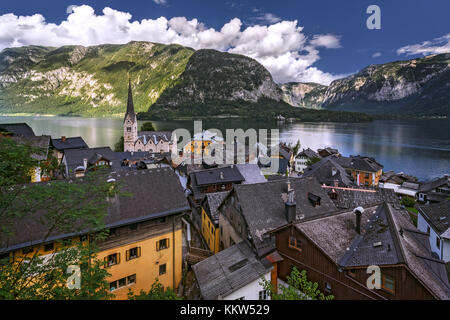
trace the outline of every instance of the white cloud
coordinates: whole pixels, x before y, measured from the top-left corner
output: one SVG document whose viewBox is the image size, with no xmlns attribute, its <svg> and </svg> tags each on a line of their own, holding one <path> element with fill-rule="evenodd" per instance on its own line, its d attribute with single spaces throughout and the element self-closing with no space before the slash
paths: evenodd
<svg viewBox="0 0 450 320">
<path fill-rule="evenodd" d="M 165 0 L 152 0 L 154 3 L 163 5 L 167 3 L 167 1 Z"/>
<path fill-rule="evenodd" d="M 281 18 L 271 13 L 265 13 L 255 17 L 251 17 L 250 20 L 257 21 L 261 23 L 267 24 L 271 24 L 276 23 L 282 20 Z M 257 11 L 252 11 L 255 12 L 259 12 Z"/>
<path fill-rule="evenodd" d="M 241 19 L 235 18 L 224 24 L 220 30 L 209 28 L 196 19 L 189 20 L 184 17 L 176 17 L 169 19 L 162 17 L 155 19 L 132 20 L 131 14 L 105 7 L 100 15 L 95 14 L 94 9 L 86 5 L 72 7 L 67 19 L 58 24 L 52 23 L 47 23 L 42 15 L 38 14 L 30 16 L 17 16 L 13 14 L 0 15 L 0 49 L 28 45 L 36 45 L 57 46 L 78 44 L 86 46 L 104 43 L 119 44 L 134 40 L 164 43 L 176 43 L 196 49 L 208 48 L 245 55 L 253 58 L 260 62 L 270 71 L 277 82 L 297 81 L 312 82 L 328 84 L 333 80 L 342 76 L 323 72 L 312 65 L 320 59 L 318 48 L 340 48 L 340 38 L 330 34 L 316 35 L 309 39 L 303 32 L 303 27 L 299 26 L 297 21 L 280 21 L 265 25 L 254 25 L 243 28 Z"/>
<path fill-rule="evenodd" d="M 448 53 L 450 52 L 450 33 L 441 37 L 434 39 L 430 41 L 425 41 L 419 44 L 409 45 L 403 47 L 398 49 L 397 52 L 398 55 L 402 54 L 411 55 L 421 54 L 424 55 Z"/>
<path fill-rule="evenodd" d="M 376 58 L 381 56 L 381 53 L 380 52 L 376 52 L 372 54 L 372 58 Z"/>
</svg>

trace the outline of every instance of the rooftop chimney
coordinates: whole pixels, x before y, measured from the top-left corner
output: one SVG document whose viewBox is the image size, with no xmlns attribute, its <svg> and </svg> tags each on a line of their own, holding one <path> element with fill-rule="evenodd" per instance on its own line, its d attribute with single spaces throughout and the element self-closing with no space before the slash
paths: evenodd
<svg viewBox="0 0 450 320">
<path fill-rule="evenodd" d="M 66 136 L 62 136 L 61 138 L 62 142 L 65 142 L 66 140 Z"/>
<path fill-rule="evenodd" d="M 286 202 L 285 203 L 285 212 L 286 220 L 290 223 L 296 220 L 296 204 L 294 194 L 294 190 L 290 188 L 290 182 L 288 182 L 288 198 Z"/>
<path fill-rule="evenodd" d="M 358 207 L 354 209 L 354 211 L 356 218 L 356 223 L 355 229 L 358 234 L 361 234 L 361 216 L 364 211 L 365 210 L 361 207 Z"/>
</svg>

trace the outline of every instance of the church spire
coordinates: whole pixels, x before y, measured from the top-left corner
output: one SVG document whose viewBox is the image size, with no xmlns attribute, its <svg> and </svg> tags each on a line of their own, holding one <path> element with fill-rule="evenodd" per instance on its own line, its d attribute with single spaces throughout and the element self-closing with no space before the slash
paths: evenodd
<svg viewBox="0 0 450 320">
<path fill-rule="evenodd" d="M 131 84 L 131 80 L 129 78 L 128 96 L 127 104 L 127 108 L 125 116 L 125 120 L 129 114 L 130 116 L 130 117 L 134 123 L 135 116 L 136 117 L 134 109 L 133 97 L 132 92 Z"/>
</svg>

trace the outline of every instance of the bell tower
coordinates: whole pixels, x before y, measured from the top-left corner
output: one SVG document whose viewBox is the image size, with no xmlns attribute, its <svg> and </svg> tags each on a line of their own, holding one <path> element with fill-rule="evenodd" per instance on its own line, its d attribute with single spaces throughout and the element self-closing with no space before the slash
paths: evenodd
<svg viewBox="0 0 450 320">
<path fill-rule="evenodd" d="M 131 81 L 129 80 L 128 94 L 127 109 L 125 114 L 123 126 L 124 130 L 124 152 L 131 151 L 135 151 L 134 146 L 137 139 L 137 119 L 134 108 L 131 85 Z"/>
</svg>

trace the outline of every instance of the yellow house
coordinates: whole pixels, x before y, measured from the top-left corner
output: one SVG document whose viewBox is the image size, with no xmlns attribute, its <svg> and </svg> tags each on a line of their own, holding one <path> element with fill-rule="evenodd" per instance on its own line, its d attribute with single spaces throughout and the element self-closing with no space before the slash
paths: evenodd
<svg viewBox="0 0 450 320">
<path fill-rule="evenodd" d="M 379 163 L 373 158 L 361 156 L 352 156 L 348 157 L 336 157 L 336 161 L 352 176 L 355 182 L 359 186 L 378 186 L 379 178 L 381 177 L 382 173 L 383 166 Z"/>
<path fill-rule="evenodd" d="M 221 203 L 225 199 L 229 192 L 225 190 L 225 192 L 210 193 L 206 195 L 201 205 L 202 223 L 202 227 L 201 229 L 202 235 L 209 248 L 212 252 L 216 253 L 220 251 L 220 238 L 219 217 L 219 213 L 217 210 Z"/>
<path fill-rule="evenodd" d="M 182 188 L 176 174 L 169 168 L 157 169 L 115 174 L 110 174 L 109 178 L 121 182 L 121 190 L 129 195 L 108 199 L 109 205 L 105 223 L 110 232 L 109 237 L 99 244 L 98 258 L 104 261 L 110 275 L 107 279 L 111 292 L 115 295 L 115 299 L 127 299 L 128 288 L 137 294 L 141 290 L 148 291 L 157 278 L 163 286 L 177 289 L 182 279 L 182 233 L 181 216 L 190 210 Z M 0 244 L 0 251 L 9 255 L 11 262 L 25 255 L 32 255 L 37 253 L 40 257 L 53 254 L 61 248 L 61 242 L 71 238 L 72 245 L 82 240 L 87 242 L 88 236 L 74 234 L 54 235 L 50 238 L 42 239 L 42 235 L 48 233 L 44 225 L 36 225 L 32 232 L 24 233 L 17 232 L 15 237 L 9 241 L 6 251 Z"/>
<path fill-rule="evenodd" d="M 214 143 L 223 144 L 223 138 L 219 137 L 214 133 L 206 130 L 201 133 L 195 134 L 191 141 L 190 141 L 184 146 L 183 151 L 185 154 L 202 155 L 202 154 L 207 156 L 210 155 L 210 145 Z"/>
</svg>

